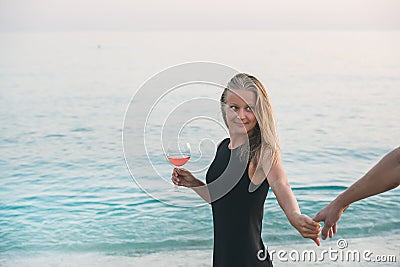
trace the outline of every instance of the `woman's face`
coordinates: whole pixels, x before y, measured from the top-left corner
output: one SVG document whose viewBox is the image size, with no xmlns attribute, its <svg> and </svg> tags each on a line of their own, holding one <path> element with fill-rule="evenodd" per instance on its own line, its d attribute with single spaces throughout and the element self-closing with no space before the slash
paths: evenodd
<svg viewBox="0 0 400 267">
<path fill-rule="evenodd" d="M 255 105 L 256 101 L 256 97 L 254 93 L 250 91 L 246 90 L 235 90 L 233 92 L 228 90 L 226 97 L 226 117 L 228 126 L 230 133 L 237 134 L 250 134 L 252 130 L 253 130 L 257 123 L 256 117 L 253 112 Z"/>
</svg>

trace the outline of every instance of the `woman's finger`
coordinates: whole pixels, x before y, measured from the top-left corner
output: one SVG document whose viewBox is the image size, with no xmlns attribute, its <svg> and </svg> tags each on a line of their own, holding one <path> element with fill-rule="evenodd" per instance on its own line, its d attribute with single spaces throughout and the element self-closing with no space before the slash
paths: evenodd
<svg viewBox="0 0 400 267">
<path fill-rule="evenodd" d="M 305 215 L 304 216 L 305 220 L 304 220 L 306 224 L 312 227 L 320 227 L 320 226 L 319 222 L 314 221 L 314 220 L 309 217 Z"/>
<path fill-rule="evenodd" d="M 319 231 L 321 226 L 320 225 L 320 224 L 315 222 L 311 223 L 307 222 L 302 226 L 305 228 L 312 230 L 317 230 Z"/>
<path fill-rule="evenodd" d="M 312 238 L 312 240 L 318 245 L 316 246 L 320 246 L 321 242 L 319 238 L 317 236 L 316 238 Z"/>
<path fill-rule="evenodd" d="M 302 235 L 304 238 L 318 238 L 319 235 L 315 233 L 307 233 L 303 232 Z"/>
<path fill-rule="evenodd" d="M 307 228 L 303 228 L 301 232 L 305 234 L 309 234 L 318 235 L 320 234 L 320 231 L 318 230 L 311 230 Z"/>
<path fill-rule="evenodd" d="M 302 230 L 302 231 L 310 233 L 314 233 L 319 234 L 321 233 L 321 230 L 318 228 L 311 229 L 309 228 L 304 227 Z"/>
<path fill-rule="evenodd" d="M 185 175 L 189 174 L 189 171 L 183 168 L 176 168 L 178 174 L 181 175 Z"/>
<path fill-rule="evenodd" d="M 180 185 L 180 179 L 176 177 L 172 177 L 171 179 L 174 184 L 176 185 Z"/>
</svg>

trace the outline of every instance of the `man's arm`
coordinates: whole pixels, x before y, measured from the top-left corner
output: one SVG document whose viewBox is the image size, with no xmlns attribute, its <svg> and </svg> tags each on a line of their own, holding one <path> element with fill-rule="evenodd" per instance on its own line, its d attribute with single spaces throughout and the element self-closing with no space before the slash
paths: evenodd
<svg viewBox="0 0 400 267">
<path fill-rule="evenodd" d="M 400 146 L 386 155 L 370 170 L 360 179 L 352 185 L 345 191 L 342 193 L 326 207 L 319 212 L 314 218 L 315 221 L 324 221 L 324 226 L 322 232 L 323 240 L 329 235 L 331 238 L 335 232 L 336 234 L 336 224 L 347 207 L 352 203 L 365 198 L 396 188 L 400 183 Z"/>
</svg>

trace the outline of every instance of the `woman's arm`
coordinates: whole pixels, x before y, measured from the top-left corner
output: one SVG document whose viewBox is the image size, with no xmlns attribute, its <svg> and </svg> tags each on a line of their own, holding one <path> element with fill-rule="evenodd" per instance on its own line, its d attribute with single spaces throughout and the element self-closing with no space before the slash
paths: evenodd
<svg viewBox="0 0 400 267">
<path fill-rule="evenodd" d="M 211 203 L 211 200 L 208 188 L 206 184 L 192 175 L 188 170 L 181 168 L 174 168 L 172 175 L 172 181 L 175 185 L 187 187 L 192 189 L 209 204 Z"/>
<path fill-rule="evenodd" d="M 351 186 L 317 214 L 314 219 L 317 221 L 324 221 L 324 226 L 322 232 L 323 239 L 326 239 L 327 236 L 332 237 L 337 230 L 336 226 L 338 221 L 345 210 L 351 203 L 389 190 L 397 187 L 400 183 L 400 146 L 398 148 L 392 151 L 385 156 L 369 171 L 360 179 Z"/>
<path fill-rule="evenodd" d="M 194 191 L 208 203 L 210 204 L 211 203 L 211 199 L 209 191 L 207 184 L 206 184 L 192 175 L 188 170 L 181 168 L 174 168 L 171 179 L 174 184 L 178 186 L 182 186 L 190 188 Z M 217 150 L 222 142 L 222 141 L 217 144 Z"/>
<path fill-rule="evenodd" d="M 287 178 L 286 177 L 281 161 L 277 160 L 271 168 L 267 177 L 268 182 L 276 196 L 278 202 L 280 206 L 285 213 L 288 219 L 292 226 L 296 228 L 304 238 L 309 238 L 313 240 L 319 247 L 320 241 L 318 237 L 320 232 L 320 227 L 319 223 L 315 222 L 309 217 L 301 213 L 299 208 L 298 203 L 291 189 Z"/>
</svg>

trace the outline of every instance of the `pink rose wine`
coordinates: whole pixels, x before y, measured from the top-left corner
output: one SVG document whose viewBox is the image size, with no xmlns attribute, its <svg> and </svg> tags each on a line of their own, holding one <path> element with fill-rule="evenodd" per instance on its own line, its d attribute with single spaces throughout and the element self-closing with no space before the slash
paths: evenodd
<svg viewBox="0 0 400 267">
<path fill-rule="evenodd" d="M 168 160 L 173 166 L 178 167 L 182 166 L 188 162 L 191 156 L 190 145 L 189 143 L 184 143 L 178 142 L 176 143 L 170 143 L 169 142 L 167 151 L 166 156 Z M 174 189 L 175 192 L 179 192 L 178 188 L 175 184 Z"/>
<path fill-rule="evenodd" d="M 191 156 L 179 155 L 175 155 L 177 156 L 172 155 L 168 156 L 168 158 L 169 162 L 175 166 L 182 166 L 187 162 L 189 161 L 190 157 Z"/>
</svg>

